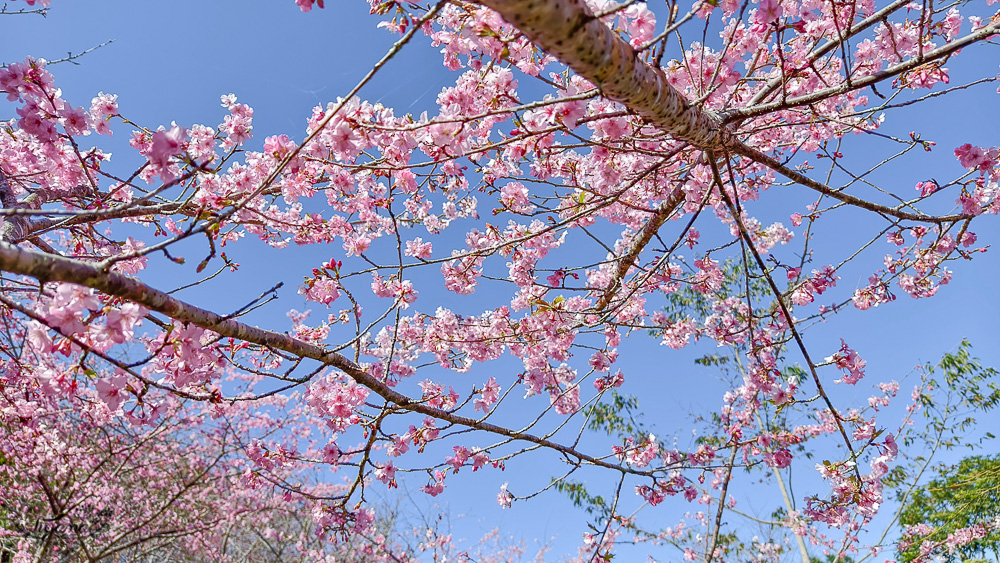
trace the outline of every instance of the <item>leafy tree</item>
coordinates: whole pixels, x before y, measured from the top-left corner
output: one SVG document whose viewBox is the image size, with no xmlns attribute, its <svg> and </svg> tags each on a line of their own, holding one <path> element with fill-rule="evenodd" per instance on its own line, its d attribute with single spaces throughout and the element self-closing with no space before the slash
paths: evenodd
<svg viewBox="0 0 1000 563">
<path fill-rule="evenodd" d="M 900 516 L 900 524 L 906 526 L 905 542 L 900 544 L 898 555 L 901 561 L 940 560 L 951 562 L 1000 561 L 1000 524 L 997 520 L 1000 515 L 1000 456 L 970 456 L 953 465 L 939 469 L 938 477 L 914 491 Z"/>
<path fill-rule="evenodd" d="M 949 385 L 934 387 L 932 369 L 920 371 L 914 394 L 866 376 L 865 346 L 848 335 L 838 343 L 806 341 L 805 330 L 835 313 L 890 305 L 897 292 L 928 299 L 953 278 L 950 267 L 983 251 L 973 227 L 1000 210 L 1000 149 L 961 142 L 945 148 L 958 161 L 920 169 L 935 144 L 905 120 L 905 112 L 947 98 L 953 105 L 998 82 L 992 70 L 950 71 L 953 61 L 994 55 L 1000 23 L 990 2 L 726 0 L 652 6 L 631 0 L 494 0 L 428 3 L 370 0 L 371 10 L 398 39 L 371 73 L 382 73 L 396 53 L 426 39 L 458 76 L 423 116 L 409 115 L 359 97 L 371 74 L 342 97 L 313 109 L 302 134 L 277 132 L 255 141 L 253 109 L 225 93 L 218 124 L 141 124 L 104 92 L 84 104 L 81 93 L 61 89 L 46 62 L 31 57 L 0 69 L 0 86 L 16 109 L 0 135 L 0 423 L 6 487 L 0 489 L 5 537 L 19 558 L 144 556 L 158 557 L 169 534 L 185 537 L 181 555 L 268 557 L 252 533 L 269 522 L 266 507 L 296 516 L 277 527 L 321 542 L 297 542 L 298 556 L 322 560 L 359 544 L 384 561 L 402 558 L 383 538 L 376 497 L 406 480 L 434 498 L 459 479 L 474 479 L 504 508 L 542 494 L 500 473 L 512 459 L 530 456 L 553 474 L 547 484 L 593 510 L 577 554 L 584 561 L 608 561 L 633 533 L 653 549 L 666 544 L 690 561 L 810 559 L 807 541 L 843 560 L 868 547 L 855 531 L 869 527 L 890 492 L 919 486 L 925 451 L 960 445 L 959 398 L 983 410 L 997 404 L 988 373 L 957 353 L 942 367 Z M 729 354 L 703 356 L 702 364 L 724 368 L 725 388 L 709 411 L 691 414 L 704 431 L 692 445 L 667 443 L 650 431 L 656 411 L 629 398 L 645 378 L 619 359 L 622 340 L 650 334 L 664 344 L 664 357 L 699 340 L 721 345 Z M 780 502 L 769 516 L 750 515 L 742 507 L 754 480 L 773 482 Z M 130 159 L 109 160 L 104 135 L 130 136 Z M 818 471 L 823 483 L 791 490 L 795 465 Z M 452 557 L 451 541 L 442 533 L 422 547 Z M 246 515 L 231 545 L 218 523 Z M 292 307 L 274 304 L 286 282 L 299 290 Z M 663 527 L 662 505 L 689 515 Z M 296 0 L 302 12 L 325 5 L 321 0 Z M 867 282 L 856 288 L 837 283 L 860 274 Z M 239 271 L 255 261 L 266 280 Z M 156 432 L 167 419 L 178 432 Z"/>
</svg>

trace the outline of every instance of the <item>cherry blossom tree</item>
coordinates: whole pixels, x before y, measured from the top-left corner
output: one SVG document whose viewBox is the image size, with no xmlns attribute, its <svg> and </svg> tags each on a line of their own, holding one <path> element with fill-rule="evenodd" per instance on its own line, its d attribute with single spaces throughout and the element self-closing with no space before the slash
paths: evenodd
<svg viewBox="0 0 1000 563">
<path fill-rule="evenodd" d="M 37 425 L 5 424 L 0 427 L 5 447 L 0 460 L 0 480 L 4 493 L 0 511 L 0 561 L 283 561 L 324 560 L 344 562 L 417 561 L 420 554 L 429 554 L 436 560 L 453 559 L 461 553 L 477 553 L 477 560 L 519 562 L 525 550 L 497 530 L 462 550 L 454 541 L 446 522 L 405 518 L 401 507 L 378 502 L 379 515 L 363 531 L 344 538 L 314 533 L 313 512 L 322 509 L 321 499 L 345 490 L 345 483 L 299 482 L 296 495 L 260 494 L 265 483 L 243 481 L 254 462 L 244 454 L 257 446 L 241 442 L 243 429 L 261 422 L 241 420 L 241 413 L 231 410 L 222 416 L 197 402 L 170 400 L 161 404 L 155 422 L 137 425 L 127 416 L 115 417 L 91 396 L 42 404 Z M 269 477 L 292 475 L 275 467 Z M 259 412 L 243 411 L 242 416 L 259 416 Z"/>
<path fill-rule="evenodd" d="M 861 534 L 877 516 L 926 387 L 899 394 L 899 382 L 866 376 L 864 352 L 844 320 L 840 341 L 807 346 L 804 330 L 838 312 L 889 306 L 898 293 L 930 298 L 952 279 L 951 262 L 973 258 L 983 249 L 972 226 L 999 211 L 1000 148 L 970 144 L 937 148 L 926 130 L 900 136 L 883 132 L 896 114 L 912 107 L 996 87 L 995 67 L 955 77 L 948 65 L 975 52 L 995 57 L 1000 18 L 992 0 L 948 3 L 856 0 L 698 0 L 692 4 L 599 0 L 494 0 L 430 3 L 369 0 L 372 14 L 398 41 L 358 85 L 333 102 L 315 107 L 302 132 L 269 135 L 254 151 L 254 109 L 226 93 L 219 124 L 138 124 L 121 114 L 115 94 L 100 93 L 89 102 L 61 89 L 44 60 L 29 58 L 0 70 L 0 87 L 17 109 L 0 136 L 2 374 L 0 380 L 2 447 L 4 535 L 18 537 L 18 558 L 111 557 L 129 548 L 156 550 L 170 535 L 225 557 L 223 520 L 266 521 L 266 513 L 308 514 L 299 550 L 311 558 L 334 558 L 338 545 L 363 545 L 385 560 L 406 558 L 379 536 L 376 494 L 420 478 L 422 492 L 435 498 L 460 478 L 494 486 L 499 506 L 531 501 L 546 491 L 525 490 L 501 472 L 513 458 L 557 459 L 550 486 L 602 507 L 576 554 L 583 561 L 609 561 L 623 541 L 674 546 L 686 561 L 804 560 L 817 553 L 873 557 L 886 545 Z M 625 338 L 660 340 L 664 359 L 699 340 L 728 348 L 739 368 L 710 411 L 712 435 L 688 451 L 613 418 L 632 408 L 621 393 L 643 386 L 643 373 L 618 369 Z M 437 112 L 413 116 L 360 98 L 362 87 L 401 50 L 423 41 L 439 48 L 456 81 L 437 95 Z M 745 471 L 773 475 L 789 508 L 765 521 L 787 532 L 786 542 L 751 539 L 729 516 L 749 516 L 737 500 Z M 307 247 L 309 262 L 274 270 L 276 279 L 258 287 L 239 277 L 240 263 L 277 257 Z M 111 165 L 101 136 L 125 135 L 143 163 L 132 171 Z M 956 161 L 928 177 L 909 166 L 930 150 L 953 152 Z M 820 478 L 795 499 L 779 475 L 794 465 Z M 600 500 L 572 484 L 576 473 L 611 483 L 612 494 Z M 846 271 L 863 271 L 867 282 L 854 289 L 838 284 Z M 221 309 L 211 293 L 241 296 L 241 308 Z M 443 533 L 419 548 L 434 554 L 452 540 Z M 593 422 L 630 430 L 610 442 Z M 31 502 L 45 515 L 10 520 Z M 296 0 L 301 11 L 325 7 L 322 1 Z M 663 529 L 670 508 L 687 515 Z M 685 291 L 699 303 L 671 305 Z"/>
<path fill-rule="evenodd" d="M 3 526 L 10 537 L 4 551 L 30 553 L 33 560 L 58 560 L 161 559 L 180 544 L 190 542 L 191 546 L 221 544 L 220 538 L 209 536 L 237 526 L 246 519 L 260 520 L 258 512 L 288 510 L 281 502 L 256 497 L 238 486 L 239 475 L 234 466 L 240 459 L 231 455 L 238 450 L 225 431 L 202 434 L 202 417 L 163 417 L 149 431 L 138 430 L 125 420 L 97 420 L 70 409 L 69 403 L 63 416 L 48 409 L 46 424 L 36 425 L 34 434 L 11 422 L 3 426 L 6 449 L 1 468 L 5 493 Z"/>
</svg>

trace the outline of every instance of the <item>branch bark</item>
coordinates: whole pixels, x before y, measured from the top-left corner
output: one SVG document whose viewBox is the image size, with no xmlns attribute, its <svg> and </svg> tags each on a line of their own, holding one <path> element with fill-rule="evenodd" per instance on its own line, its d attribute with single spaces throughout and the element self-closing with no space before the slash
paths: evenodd
<svg viewBox="0 0 1000 563">
<path fill-rule="evenodd" d="M 674 137 L 702 149 L 731 147 L 739 143 L 717 113 L 691 105 L 683 95 L 669 84 L 663 70 L 639 60 L 636 51 L 596 17 L 582 0 L 478 0 L 479 4 L 495 10 L 533 42 L 594 84 L 603 96 L 623 104 L 650 123 Z"/>
<path fill-rule="evenodd" d="M 917 58 L 908 60 L 873 75 L 793 99 L 776 101 L 729 111 L 724 116 L 691 104 L 683 95 L 669 84 L 662 69 L 640 60 L 634 49 L 594 15 L 582 0 L 477 0 L 479 4 L 495 10 L 533 42 L 594 84 L 603 96 L 621 103 L 656 127 L 702 150 L 736 154 L 764 165 L 795 182 L 846 203 L 900 219 L 934 223 L 944 223 L 964 219 L 963 215 L 936 217 L 883 206 L 830 188 L 780 164 L 777 160 L 740 141 L 735 134 L 732 123 L 750 117 L 809 103 L 862 88 L 896 76 L 930 62 L 943 59 L 962 47 L 981 41 L 1000 31 L 1000 23 L 993 23 Z M 841 41 L 877 23 L 876 19 L 868 18 L 846 32 Z M 816 50 L 812 56 L 819 57 L 836 47 L 839 41 L 830 41 Z M 884 16 L 898 7 L 898 1 L 876 14 Z M 773 90 L 775 84 L 769 84 L 763 91 Z"/>
</svg>

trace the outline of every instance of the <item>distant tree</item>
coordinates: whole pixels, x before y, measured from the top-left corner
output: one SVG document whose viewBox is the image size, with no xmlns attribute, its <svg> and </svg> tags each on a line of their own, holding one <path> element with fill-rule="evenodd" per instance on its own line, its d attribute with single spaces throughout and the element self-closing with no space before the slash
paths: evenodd
<svg viewBox="0 0 1000 563">
<path fill-rule="evenodd" d="M 898 555 L 901 562 L 930 561 L 962 562 L 981 561 L 1000 561 L 1000 456 L 970 456 L 955 464 L 939 469 L 937 478 L 915 490 L 900 516 L 900 523 L 906 527 L 905 542 L 899 544 Z"/>
<path fill-rule="evenodd" d="M 102 403 L 67 400 L 49 402 L 48 415 L 30 420 L 0 420 L 0 520 L 0 560 L 9 562 L 18 551 L 36 561 L 215 561 L 220 560 L 297 561 L 311 553 L 327 553 L 332 544 L 315 534 L 310 504 L 304 496 L 286 502 L 273 495 L 262 495 L 241 482 L 244 476 L 246 437 L 235 433 L 231 419 L 212 422 L 209 414 L 176 401 L 157 409 L 157 418 L 141 425 L 110 416 Z M 11 392 L 16 386 L 8 379 L 0 381 Z M 305 489 L 315 495 L 321 491 Z"/>
<path fill-rule="evenodd" d="M 378 502 L 378 516 L 350 535 L 317 534 L 313 513 L 322 509 L 322 498 L 336 493 L 338 486 L 299 486 L 299 494 L 286 498 L 262 492 L 276 485 L 254 480 L 253 474 L 244 472 L 246 441 L 233 430 L 242 422 L 233 417 L 212 425 L 198 409 L 175 401 L 147 426 L 135 426 L 124 419 L 96 420 L 86 412 L 94 406 L 64 404 L 49 416 L 29 426 L 10 421 L 0 425 L 0 561 L 165 563 L 170 562 L 205 563 L 228 561 L 284 563 L 324 560 L 339 563 L 414 562 L 425 556 L 434 561 L 452 561 L 464 553 L 476 554 L 476 561 L 509 562 L 521 561 L 527 549 L 496 529 L 470 545 L 452 540 L 449 524 L 438 519 L 408 517 L 406 508 Z M 287 480 L 301 479 L 303 475 L 285 474 Z"/>
</svg>

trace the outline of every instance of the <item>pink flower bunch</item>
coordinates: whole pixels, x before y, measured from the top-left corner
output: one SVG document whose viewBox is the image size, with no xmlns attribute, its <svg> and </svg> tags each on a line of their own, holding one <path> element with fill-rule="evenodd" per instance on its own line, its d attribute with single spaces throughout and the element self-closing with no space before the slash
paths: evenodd
<svg viewBox="0 0 1000 563">
<path fill-rule="evenodd" d="M 841 349 L 835 354 L 826 359 L 837 367 L 848 372 L 838 383 L 846 383 L 852 385 L 857 384 L 865 375 L 864 369 L 866 365 L 866 361 L 859 356 L 856 351 L 848 347 L 845 341 L 841 338 Z"/>
</svg>

